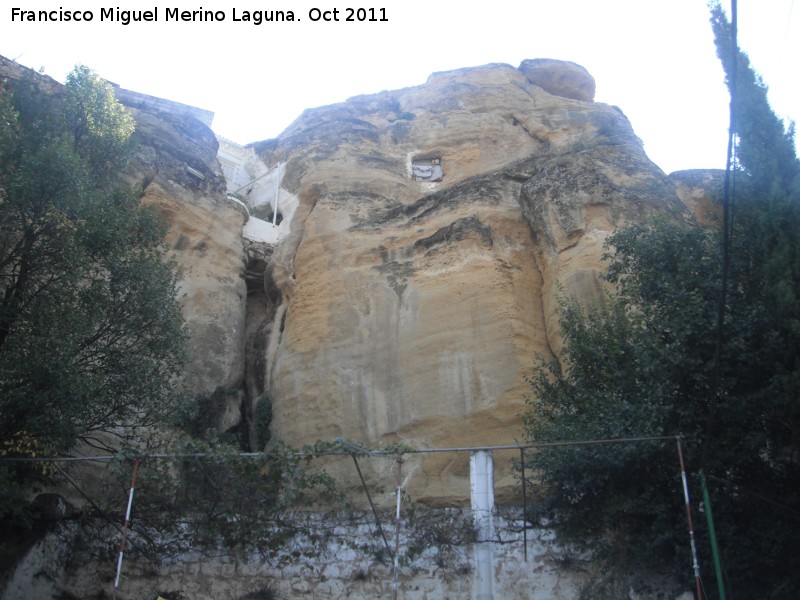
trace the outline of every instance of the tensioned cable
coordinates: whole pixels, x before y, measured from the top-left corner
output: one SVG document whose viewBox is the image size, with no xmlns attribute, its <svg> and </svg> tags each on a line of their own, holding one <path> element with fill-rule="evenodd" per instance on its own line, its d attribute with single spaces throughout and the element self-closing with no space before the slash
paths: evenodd
<svg viewBox="0 0 800 600">
<path fill-rule="evenodd" d="M 261 458 L 273 456 L 304 458 L 323 456 L 350 456 L 353 451 L 332 451 L 313 452 L 305 451 L 274 454 L 268 453 L 145 453 L 130 455 L 63 456 L 47 457 L 0 457 L 0 462 L 81 462 L 86 461 L 107 462 L 128 459 L 159 459 L 212 458 L 216 459 L 231 458 Z M 487 446 L 432 448 L 405 448 L 395 451 L 370 450 L 368 454 L 372 456 L 389 457 L 406 454 L 515 450 L 568 446 L 629 443 L 672 440 L 681 439 L 682 435 L 671 435 L 667 436 L 649 436 L 584 440 L 568 440 L 522 444 Z"/>
<path fill-rule="evenodd" d="M 335 442 L 346 447 L 337 451 L 307 452 L 275 452 L 273 456 L 300 458 L 305 457 L 332 456 L 351 456 L 358 468 L 355 451 L 371 457 L 382 458 L 394 458 L 397 471 L 397 502 L 394 562 L 394 597 L 398 597 L 398 571 L 401 492 L 404 485 L 401 479 L 401 468 L 404 454 L 416 454 L 452 452 L 458 453 L 484 451 L 516 450 L 522 453 L 526 449 L 653 442 L 661 442 L 669 440 L 677 440 L 682 472 L 684 479 L 684 492 L 687 496 L 687 514 L 691 515 L 681 451 L 681 435 L 670 436 L 645 436 L 625 438 L 611 438 L 587 440 L 567 440 L 526 444 L 440 448 L 416 448 L 404 447 L 388 451 L 373 451 L 339 439 Z M 227 458 L 254 458 L 269 457 L 270 453 L 251 453 L 216 454 L 206 453 L 160 453 L 131 455 L 110 455 L 63 457 L 0 457 L 0 462 L 51 462 L 58 470 L 64 472 L 54 463 L 86 461 L 107 462 L 119 459 L 136 458 L 126 518 L 126 527 L 129 519 L 135 479 L 139 464 L 144 459 L 212 458 L 217 460 Z M 123 529 L 123 539 L 120 551 L 115 588 L 115 595 L 121 571 L 122 551 L 125 541 L 125 529 Z M 526 551 L 527 555 L 527 537 L 524 536 Z M 378 519 L 378 525 L 383 536 L 382 528 Z M 389 545 L 384 535 L 384 542 Z"/>
</svg>

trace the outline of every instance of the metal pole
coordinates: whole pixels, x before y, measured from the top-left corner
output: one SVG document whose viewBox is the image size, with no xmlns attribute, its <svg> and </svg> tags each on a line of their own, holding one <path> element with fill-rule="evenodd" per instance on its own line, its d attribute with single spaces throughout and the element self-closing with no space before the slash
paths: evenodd
<svg viewBox="0 0 800 600">
<path fill-rule="evenodd" d="M 282 163 L 277 163 L 271 167 L 263 174 L 251 180 L 247 183 L 241 186 L 232 192 L 230 193 L 235 194 L 259 180 L 265 177 L 271 173 L 273 169 L 274 169 Z"/>
<path fill-rule="evenodd" d="M 717 580 L 718 590 L 720 600 L 726 600 L 721 564 L 711 506 L 710 497 L 706 483 L 704 472 L 700 470 L 700 479 L 705 511 L 709 530 L 709 534 L 716 579 Z"/>
<path fill-rule="evenodd" d="M 276 176 L 276 187 L 274 204 L 273 221 L 273 226 L 277 226 L 277 219 L 279 200 L 280 187 L 282 167 L 282 163 L 278 163 L 278 170 Z"/>
<path fill-rule="evenodd" d="M 396 528 L 394 562 L 393 600 L 397 600 L 398 596 L 398 581 L 399 559 L 400 537 L 400 530 L 401 526 L 400 519 L 401 494 L 402 490 L 401 483 L 401 471 L 403 459 L 398 456 L 397 461 L 396 494 Z"/>
<path fill-rule="evenodd" d="M 680 437 L 676 438 L 678 454 L 679 458 L 686 510 L 693 562 L 693 568 L 695 576 L 696 588 L 696 596 L 697 600 L 703 600 L 699 564 L 692 520 L 691 508 L 687 480 L 683 455 Z"/>
<path fill-rule="evenodd" d="M 124 549 L 129 525 L 134 493 L 134 490 L 139 468 L 140 460 L 137 456 L 134 465 L 128 502 L 125 518 L 122 531 L 122 536 L 118 560 L 112 600 L 116 600 L 121 573 Z"/>
<path fill-rule="evenodd" d="M 528 559 L 527 544 L 527 508 L 526 491 L 525 466 L 524 449 L 520 448 L 520 459 L 521 481 L 522 490 L 523 512 L 523 532 L 524 554 L 524 560 L 526 563 Z"/>
</svg>

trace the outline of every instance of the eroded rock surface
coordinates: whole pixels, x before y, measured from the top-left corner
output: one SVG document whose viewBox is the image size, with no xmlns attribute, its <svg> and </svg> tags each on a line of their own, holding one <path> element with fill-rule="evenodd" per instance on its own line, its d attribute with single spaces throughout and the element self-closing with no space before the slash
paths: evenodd
<svg viewBox="0 0 800 600">
<path fill-rule="evenodd" d="M 424 86 L 352 98 L 342 104 L 308 110 L 278 138 L 252 146 L 267 165 L 284 163 L 282 186 L 300 199 L 290 232 L 273 253 L 268 272 L 281 296 L 268 346 L 266 383 L 274 406 L 273 433 L 293 445 L 342 437 L 375 447 L 402 442 L 417 447 L 457 447 L 505 444 L 521 439 L 521 418 L 528 389 L 525 379 L 536 354 L 550 356 L 560 348 L 556 309 L 560 288 L 588 302 L 604 296 L 599 278 L 603 240 L 618 225 L 657 213 L 684 214 L 686 210 L 673 185 L 645 154 L 626 117 L 616 108 L 591 102 L 590 75 L 571 63 L 525 61 L 520 69 L 500 64 L 433 74 Z M 435 502 L 468 497 L 467 473 L 453 463 L 421 460 L 409 483 L 413 496 Z M 437 168 L 436 180 L 417 177 Z"/>
<path fill-rule="evenodd" d="M 429 448 L 505 445 L 521 440 L 527 374 L 536 354 L 548 358 L 560 355 L 557 298 L 563 291 L 586 303 L 603 300 L 603 241 L 618 226 L 656 216 L 712 218 L 721 174 L 695 171 L 666 176 L 648 160 L 627 119 L 618 109 L 593 102 L 594 80 L 581 66 L 548 60 L 524 61 L 519 69 L 501 64 L 434 74 L 423 86 L 353 98 L 341 104 L 308 110 L 278 138 L 250 146 L 263 165 L 251 160 L 236 189 L 249 196 L 242 201 L 228 199 L 217 159 L 217 142 L 197 111 L 133 95 L 126 100 L 137 120 L 138 153 L 124 177 L 142 189 L 142 201 L 154 205 L 170 224 L 168 243 L 180 269 L 180 300 L 189 328 L 191 361 L 186 377 L 194 394 L 207 397 L 221 391 L 225 402 L 215 424 L 222 431 L 238 430 L 243 445 L 256 449 L 255 401 L 273 402 L 272 435 L 294 446 L 343 438 L 371 447 L 400 444 Z M 149 593 L 155 580 L 228 598 L 255 590 L 276 573 L 260 554 L 254 563 L 225 558 L 215 565 L 193 554 L 155 571 L 126 563 L 126 578 Z M 80 544 L 77 525 L 69 523 L 30 552 L 6 587 L 4 598 L 50 596 L 69 589 L 85 594 L 98 588 L 97 569 L 80 566 L 78 578 L 65 571 Z M 469 461 L 464 454 L 407 455 L 402 474 L 411 498 L 443 507 L 469 503 Z M 344 564 L 337 545 L 325 570 L 282 563 L 276 580 L 282 591 L 330 597 L 374 597 L 377 587 L 363 576 L 361 554 L 348 550 L 352 564 Z M 252 208 L 266 212 L 272 190 L 279 192 L 285 222 L 276 236 L 241 236 Z M 572 593 L 573 582 L 549 562 L 553 553 L 543 546 L 533 584 L 549 597 Z M 520 582 L 518 544 L 498 546 L 497 578 L 512 587 Z M 397 467 L 391 460 L 360 461 L 371 482 L 392 488 Z M 499 504 L 516 493 L 517 484 L 507 464 L 495 466 L 495 493 Z M 431 593 L 467 593 L 462 578 L 425 577 Z M 38 499 L 56 520 L 73 516 L 70 504 L 53 494 Z M 338 485 L 359 484 L 348 458 L 330 465 Z M 0 76 L 13 76 L 19 68 L 0 58 Z M 43 77 L 42 88 L 60 94 L 61 85 Z M 498 463 L 512 457 L 497 453 Z"/>
<path fill-rule="evenodd" d="M 170 222 L 169 244 L 181 270 L 181 301 L 191 334 L 189 381 L 199 397 L 219 392 L 227 399 L 216 425 L 222 430 L 237 429 L 245 449 L 258 449 L 252 418 L 256 401 L 272 401 L 272 435 L 293 446 L 345 437 L 371 447 L 405 443 L 418 448 L 504 445 L 522 440 L 521 416 L 529 387 L 524 380 L 536 356 L 553 357 L 561 351 L 556 300 L 562 291 L 588 303 L 603 299 L 602 257 L 604 239 L 619 225 L 661 213 L 684 219 L 709 197 L 703 191 L 713 175 L 697 173 L 668 177 L 650 162 L 624 114 L 617 108 L 593 102 L 594 80 L 581 66 L 548 59 L 526 60 L 517 68 L 500 63 L 434 74 L 422 86 L 351 98 L 340 104 L 308 110 L 277 139 L 257 143 L 248 148 L 248 174 L 235 185 L 265 220 L 278 192 L 283 220 L 276 241 L 242 248 L 242 226 L 250 217 L 246 201 L 227 199 L 213 134 L 192 112 L 134 95 L 126 99 L 137 120 L 139 151 L 126 176 Z M 421 456 L 408 470 L 411 497 L 442 505 L 469 498 L 467 461 L 439 456 L 435 461 Z M 516 487 L 510 475 L 498 483 L 498 498 Z M 355 480 L 350 462 L 339 473 Z M 373 478 L 386 475 L 374 466 Z"/>
<path fill-rule="evenodd" d="M 213 132 L 190 111 L 185 111 L 183 106 L 162 101 L 155 103 L 142 102 L 141 95 L 118 94 L 136 119 L 137 151 L 125 174 L 126 181 L 142 189 L 142 202 L 153 206 L 169 225 L 167 240 L 171 255 L 177 263 L 180 282 L 178 299 L 185 317 L 190 338 L 189 351 L 190 362 L 185 377 L 190 393 L 205 398 L 222 389 L 226 392 L 225 405 L 215 417 L 221 431 L 233 428 L 240 424 L 242 399 L 239 389 L 243 380 L 246 289 L 244 274 L 245 265 L 241 231 L 247 215 L 239 204 L 228 199 L 217 159 L 217 142 Z"/>
<path fill-rule="evenodd" d="M 135 138 L 136 150 L 121 178 L 141 192 L 143 203 L 153 205 L 169 224 L 168 244 L 179 268 L 181 304 L 190 335 L 190 364 L 185 377 L 191 392 L 199 396 L 207 396 L 218 388 L 235 389 L 241 385 L 244 367 L 245 265 L 241 233 L 247 214 L 240 205 L 229 200 L 217 157 L 218 143 L 209 126 L 213 113 L 196 108 L 114 87 L 118 98 L 130 111 L 136 120 Z M 0 56 L 0 78 L 12 81 L 30 76 L 36 88 L 43 94 L 59 95 L 65 93 L 65 87 L 51 78 L 31 71 L 11 60 Z M 231 398 L 231 408 L 239 413 L 238 400 Z M 232 426 L 221 422 L 222 429 Z M 240 418 L 232 414 L 228 421 Z"/>
<path fill-rule="evenodd" d="M 541 58 L 539 59 L 529 59 L 522 62 L 519 67 L 520 70 L 530 82 L 541 87 L 550 94 L 571 99 L 586 101 L 590 102 L 594 100 L 595 88 L 595 80 L 584 67 L 571 62 Z"/>
</svg>

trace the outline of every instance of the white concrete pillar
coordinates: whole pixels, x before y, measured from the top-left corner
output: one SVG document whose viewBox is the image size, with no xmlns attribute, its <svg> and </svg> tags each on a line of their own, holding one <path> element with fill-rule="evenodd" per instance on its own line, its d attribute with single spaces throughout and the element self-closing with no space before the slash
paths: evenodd
<svg viewBox="0 0 800 600">
<path fill-rule="evenodd" d="M 493 527 L 494 494 L 493 485 L 493 460 L 492 451 L 473 451 L 470 460 L 470 472 L 471 502 L 478 538 L 474 547 L 475 573 L 473 580 L 473 599 L 478 600 L 493 600 L 493 561 L 492 556 L 494 532 Z"/>
</svg>

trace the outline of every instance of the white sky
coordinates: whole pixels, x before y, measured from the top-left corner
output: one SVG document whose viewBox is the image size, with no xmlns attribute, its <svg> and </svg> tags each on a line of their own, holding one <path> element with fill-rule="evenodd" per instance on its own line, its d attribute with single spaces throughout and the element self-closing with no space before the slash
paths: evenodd
<svg viewBox="0 0 800 600">
<path fill-rule="evenodd" d="M 586 67 L 597 82 L 596 100 L 619 106 L 631 121 L 650 158 L 665 170 L 724 167 L 729 103 L 721 67 L 715 53 L 705 0 L 494 0 L 467 8 L 467 2 L 403 0 L 283 0 L 266 3 L 249 0 L 189 2 L 119 0 L 116 4 L 85 0 L 12 0 L 0 9 L 0 54 L 43 72 L 62 82 L 73 65 L 83 63 L 122 87 L 215 111 L 214 131 L 241 144 L 275 137 L 305 109 L 342 101 L 352 96 L 423 84 L 431 72 L 496 62 L 518 65 L 525 58 L 554 58 L 573 61 Z M 739 0 L 739 42 L 770 88 L 770 100 L 776 113 L 785 118 L 800 119 L 800 8 L 794 0 Z M 10 21 L 13 5 L 26 10 L 93 10 L 92 23 L 35 23 Z M 131 23 L 100 22 L 100 7 L 140 10 L 158 8 L 159 22 Z M 292 10 L 300 22 L 255 24 L 231 21 L 234 8 L 241 17 L 244 10 Z M 167 7 L 186 10 L 209 9 L 225 11 L 225 22 L 164 22 Z M 343 22 L 346 6 L 384 8 L 389 22 Z M 341 22 L 311 22 L 308 10 L 339 8 Z"/>
</svg>

